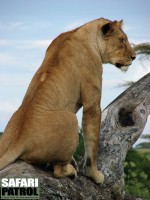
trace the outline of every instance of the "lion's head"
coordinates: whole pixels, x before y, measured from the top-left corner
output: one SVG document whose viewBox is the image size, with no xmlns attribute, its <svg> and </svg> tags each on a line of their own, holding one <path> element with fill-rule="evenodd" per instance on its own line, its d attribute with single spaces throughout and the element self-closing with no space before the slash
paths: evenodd
<svg viewBox="0 0 150 200">
<path fill-rule="evenodd" d="M 110 63 L 114 65 L 120 69 L 124 71 L 126 71 L 127 70 L 129 65 L 131 65 L 132 61 L 136 58 L 135 53 L 132 48 L 128 41 L 127 35 L 123 32 L 122 27 L 123 22 L 122 20 L 118 22 L 116 21 L 112 22 L 110 21 L 102 26 L 101 29 L 101 33 L 102 39 L 99 44 L 103 63 Z M 101 48 L 102 46 L 102 50 Z"/>
</svg>

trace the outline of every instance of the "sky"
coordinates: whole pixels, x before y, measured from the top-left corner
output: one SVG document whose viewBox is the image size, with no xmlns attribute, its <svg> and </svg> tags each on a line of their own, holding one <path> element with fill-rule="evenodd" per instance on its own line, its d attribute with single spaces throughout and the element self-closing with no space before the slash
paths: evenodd
<svg viewBox="0 0 150 200">
<path fill-rule="evenodd" d="M 102 17 L 112 20 L 119 20 L 123 19 L 124 23 L 124 30 L 128 36 L 130 42 L 136 44 L 143 42 L 150 42 L 150 11 L 149 13 L 150 4 L 150 0 L 96 0 L 73 0 L 22 0 L 0 0 L 0 131 L 3 131 L 8 121 L 13 113 L 20 105 L 32 77 L 41 64 L 43 60 L 46 50 L 51 41 L 61 33 L 77 27 L 89 21 Z M 101 104 L 103 109 L 122 92 L 126 89 L 118 87 L 119 84 L 125 81 L 130 80 L 136 81 L 149 72 L 150 72 L 150 63 L 146 62 L 142 62 L 137 58 L 126 73 L 121 72 L 120 70 L 111 65 L 107 64 L 103 65 L 103 81 L 102 102 Z M 150 133 L 150 120 L 149 118 L 144 133 Z M 77 115 L 79 122 L 79 126 L 81 126 L 82 110 L 80 110 Z"/>
</svg>

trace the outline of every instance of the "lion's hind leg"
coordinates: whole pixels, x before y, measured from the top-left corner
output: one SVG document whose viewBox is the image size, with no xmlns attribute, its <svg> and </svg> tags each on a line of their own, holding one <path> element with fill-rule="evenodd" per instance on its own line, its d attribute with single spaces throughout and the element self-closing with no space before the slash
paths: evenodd
<svg viewBox="0 0 150 200">
<path fill-rule="evenodd" d="M 61 163 L 56 163 L 54 166 L 54 176 L 57 178 L 62 178 L 67 176 L 71 177 L 75 177 L 77 176 L 77 172 L 75 168 L 69 163 L 65 164 L 65 165 Z"/>
</svg>

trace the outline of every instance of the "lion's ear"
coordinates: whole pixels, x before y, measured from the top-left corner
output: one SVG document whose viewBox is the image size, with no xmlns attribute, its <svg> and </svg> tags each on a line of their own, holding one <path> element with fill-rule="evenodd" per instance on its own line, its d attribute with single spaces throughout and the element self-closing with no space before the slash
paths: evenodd
<svg viewBox="0 0 150 200">
<path fill-rule="evenodd" d="M 121 20 L 117 22 L 119 28 L 122 28 L 123 26 L 123 20 Z"/>
<path fill-rule="evenodd" d="M 117 27 L 117 23 L 119 22 L 115 21 L 112 21 L 114 22 L 110 22 L 106 24 L 101 27 L 102 35 L 103 33 L 104 38 L 106 38 L 114 33 Z"/>
</svg>

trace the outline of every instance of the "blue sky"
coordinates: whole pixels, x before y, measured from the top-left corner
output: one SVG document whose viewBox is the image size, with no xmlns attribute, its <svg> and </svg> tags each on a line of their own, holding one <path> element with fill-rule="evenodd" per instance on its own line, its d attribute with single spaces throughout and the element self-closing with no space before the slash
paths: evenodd
<svg viewBox="0 0 150 200">
<path fill-rule="evenodd" d="M 1 0 L 0 3 L 0 131 L 3 131 L 11 115 L 18 107 L 20 105 L 26 90 L 31 79 L 35 72 L 41 64 L 44 57 L 45 51 L 50 42 L 60 33 L 74 28 L 94 19 L 102 17 L 112 20 L 124 20 L 124 31 L 126 32 L 131 43 L 150 42 L 150 11 L 149 13 L 150 4 L 150 0 L 102 0 L 94 0 L 90 1 L 84 0 L 78 0 L 74 1 L 68 0 L 42 0 Z M 126 80 L 133 80 L 135 81 L 150 71 L 150 63 L 142 62 L 137 59 L 126 73 L 123 73 L 113 66 L 108 64 L 103 66 L 104 71 L 103 76 L 103 86 L 102 107 L 103 109 L 125 89 L 116 87 L 120 83 Z M 145 133 L 150 132 L 150 120 L 148 120 Z M 81 110 L 78 114 L 79 124 L 81 125 Z"/>
</svg>

